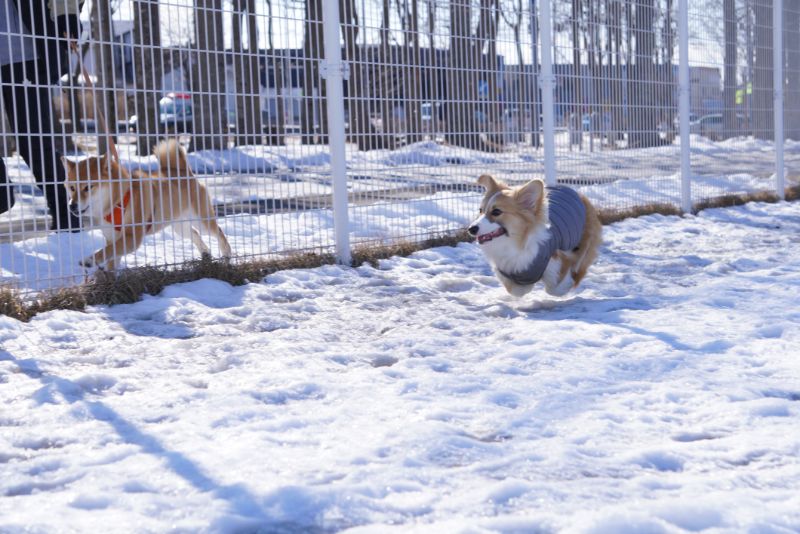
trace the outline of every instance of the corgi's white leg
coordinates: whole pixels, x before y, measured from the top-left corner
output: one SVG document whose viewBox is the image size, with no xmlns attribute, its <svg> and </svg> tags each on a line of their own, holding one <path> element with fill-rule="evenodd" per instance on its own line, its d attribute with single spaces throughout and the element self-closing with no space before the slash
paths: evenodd
<svg viewBox="0 0 800 534">
<path fill-rule="evenodd" d="M 554 296 L 563 296 L 571 290 L 574 284 L 574 280 L 570 271 L 568 269 L 562 278 L 562 258 L 555 257 L 550 260 L 543 274 L 542 279 L 547 293 Z"/>
</svg>

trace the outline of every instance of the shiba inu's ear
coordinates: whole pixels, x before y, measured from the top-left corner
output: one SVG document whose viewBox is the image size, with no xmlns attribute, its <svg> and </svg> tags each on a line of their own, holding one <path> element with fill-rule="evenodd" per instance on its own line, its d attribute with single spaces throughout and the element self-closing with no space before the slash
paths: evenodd
<svg viewBox="0 0 800 534">
<path fill-rule="evenodd" d="M 537 179 L 533 179 L 515 191 L 514 195 L 518 202 L 524 207 L 528 209 L 536 209 L 540 205 L 544 195 L 544 185 L 542 181 Z"/>
<path fill-rule="evenodd" d="M 497 183 L 493 177 L 487 174 L 483 174 L 478 178 L 477 183 L 485 188 L 487 192 L 491 191 L 495 191 L 501 188 L 501 185 Z"/>
<path fill-rule="evenodd" d="M 63 165 L 68 171 L 74 169 L 76 165 L 74 162 L 68 159 L 64 156 L 61 156 L 61 161 Z"/>
</svg>

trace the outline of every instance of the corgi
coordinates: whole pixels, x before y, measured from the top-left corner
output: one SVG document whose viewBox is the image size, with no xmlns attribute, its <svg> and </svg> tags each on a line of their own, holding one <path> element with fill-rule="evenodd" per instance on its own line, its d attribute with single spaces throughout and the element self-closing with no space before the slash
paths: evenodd
<svg viewBox="0 0 800 534">
<path fill-rule="evenodd" d="M 231 248 L 224 233 L 218 225 L 208 192 L 193 176 L 184 150 L 176 140 L 168 140 L 160 143 L 153 149 L 159 165 L 157 173 L 134 172 L 132 176 L 113 156 L 90 157 L 77 163 L 61 157 L 67 172 L 65 183 L 71 212 L 80 217 L 89 219 L 93 227 L 101 229 L 106 241 L 105 246 L 79 262 L 83 267 L 114 270 L 119 258 L 137 250 L 146 235 L 153 234 L 171 225 L 181 237 L 188 238 L 203 255 L 210 254 L 210 249 L 203 240 L 198 229 L 202 229 L 217 239 L 222 256 L 230 258 Z"/>
<path fill-rule="evenodd" d="M 565 186 L 546 187 L 541 180 L 532 180 L 518 188 L 512 188 L 488 175 L 482 175 L 477 183 L 485 188 L 479 215 L 468 227 L 468 232 L 473 236 L 491 264 L 496 275 L 509 294 L 519 297 L 528 293 L 538 281 L 542 281 L 546 292 L 555 296 L 563 296 L 578 285 L 597 256 L 602 239 L 602 226 L 596 210 L 586 197 Z"/>
</svg>

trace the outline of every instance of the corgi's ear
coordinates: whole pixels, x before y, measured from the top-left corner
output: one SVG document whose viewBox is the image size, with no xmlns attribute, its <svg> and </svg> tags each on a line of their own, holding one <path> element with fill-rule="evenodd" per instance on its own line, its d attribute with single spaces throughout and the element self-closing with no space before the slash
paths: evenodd
<svg viewBox="0 0 800 534">
<path fill-rule="evenodd" d="M 487 192 L 490 191 L 499 189 L 500 187 L 493 177 L 487 174 L 483 174 L 478 178 L 477 183 L 485 188 Z"/>
<path fill-rule="evenodd" d="M 536 210 L 540 206 L 544 196 L 544 183 L 540 180 L 536 179 L 530 181 L 515 191 L 515 197 L 522 206 L 528 209 Z"/>
</svg>

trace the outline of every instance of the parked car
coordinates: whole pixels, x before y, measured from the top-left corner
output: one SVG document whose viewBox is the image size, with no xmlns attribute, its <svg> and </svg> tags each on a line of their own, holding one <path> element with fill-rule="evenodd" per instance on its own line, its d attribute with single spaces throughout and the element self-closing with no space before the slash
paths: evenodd
<svg viewBox="0 0 800 534">
<path fill-rule="evenodd" d="M 163 129 L 168 132 L 190 132 L 192 129 L 193 117 L 193 109 L 191 95 L 184 93 L 170 93 L 159 101 L 159 110 L 160 124 Z"/>
<path fill-rule="evenodd" d="M 584 114 L 581 119 L 581 126 L 583 131 L 597 133 L 595 134 L 600 134 L 611 129 L 611 115 L 608 113 L 601 113 L 593 112 Z"/>
<path fill-rule="evenodd" d="M 694 113 L 690 113 L 689 116 L 690 129 L 690 133 L 700 133 L 692 130 L 692 125 L 696 124 L 697 120 L 701 117 Z M 676 132 L 679 132 L 680 128 L 680 114 L 676 114 L 672 122 L 673 127 Z"/>
<path fill-rule="evenodd" d="M 520 109 L 516 107 L 508 107 L 503 110 L 503 118 L 504 140 L 507 143 L 517 143 L 524 142 L 526 135 L 531 130 L 531 117 L 529 109 Z"/>
<path fill-rule="evenodd" d="M 169 93 L 159 100 L 159 128 L 161 132 L 173 133 L 178 132 L 192 132 L 193 110 L 191 95 L 183 93 Z M 132 131 L 138 130 L 138 119 L 137 115 L 132 115 L 128 121 L 128 128 Z"/>
<path fill-rule="evenodd" d="M 724 133 L 735 134 L 745 129 L 747 121 L 745 117 L 741 114 L 736 113 L 736 118 L 734 126 L 734 131 L 730 132 L 724 132 L 724 119 L 723 114 L 719 113 L 705 115 L 701 117 L 694 123 L 690 124 L 690 132 L 696 133 L 713 140 L 720 140 L 726 137 Z"/>
</svg>

